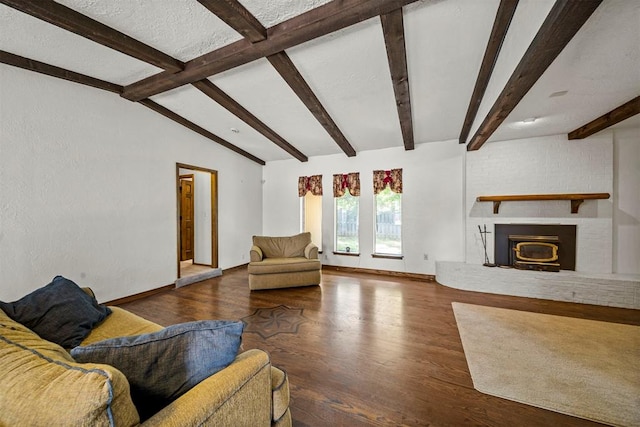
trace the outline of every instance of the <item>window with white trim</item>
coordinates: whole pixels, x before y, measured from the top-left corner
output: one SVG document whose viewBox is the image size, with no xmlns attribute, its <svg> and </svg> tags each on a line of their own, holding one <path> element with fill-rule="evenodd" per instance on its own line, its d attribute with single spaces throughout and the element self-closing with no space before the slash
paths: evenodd
<svg viewBox="0 0 640 427">
<path fill-rule="evenodd" d="M 333 190 L 335 210 L 334 221 L 334 252 L 338 254 L 343 254 L 358 255 L 360 250 L 359 245 L 359 204 L 360 186 L 359 173 L 338 174 L 333 174 Z"/>
<path fill-rule="evenodd" d="M 375 209 L 375 216 L 374 253 L 381 255 L 402 255 L 402 194 L 393 192 L 388 186 L 374 197 Z"/>
<path fill-rule="evenodd" d="M 344 195 L 335 199 L 335 252 L 339 252 L 357 254 L 359 253 L 359 197 L 351 195 L 348 189 Z"/>
<path fill-rule="evenodd" d="M 402 169 L 392 169 L 390 170 L 377 170 L 373 171 L 374 206 L 375 218 L 374 225 L 375 227 L 374 238 L 374 256 L 402 257 Z"/>
</svg>

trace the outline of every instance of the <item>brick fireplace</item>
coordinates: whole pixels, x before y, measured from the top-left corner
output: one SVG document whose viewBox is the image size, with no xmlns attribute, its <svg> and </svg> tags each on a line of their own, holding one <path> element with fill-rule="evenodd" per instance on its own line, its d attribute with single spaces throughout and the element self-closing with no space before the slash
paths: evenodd
<svg viewBox="0 0 640 427">
<path fill-rule="evenodd" d="M 581 145 L 568 143 L 564 135 L 509 141 L 498 141 L 487 144 L 480 150 L 467 153 L 465 181 L 466 216 L 465 233 L 465 262 L 480 265 L 484 263 L 484 249 L 477 227 L 486 225 L 489 239 L 486 245 L 490 263 L 511 265 L 508 260 L 495 259 L 495 226 L 510 224 L 573 225 L 576 231 L 575 246 L 575 259 L 573 267 L 560 267 L 561 272 L 573 270 L 586 273 L 612 274 L 614 250 L 613 233 L 613 204 L 611 200 L 590 200 L 584 202 L 576 213 L 572 213 L 567 200 L 510 201 L 502 203 L 496 215 L 491 202 L 477 202 L 477 197 L 485 195 L 515 195 L 581 193 L 613 193 L 613 144 L 611 135 L 602 134 Z M 543 235 L 543 233 L 511 232 L 512 235 Z M 561 247 L 559 257 L 564 255 Z"/>
<path fill-rule="evenodd" d="M 615 247 L 613 218 L 616 204 L 608 200 L 586 201 L 572 214 L 567 201 L 538 200 L 534 201 L 513 201 L 502 203 L 496 214 L 492 203 L 477 201 L 477 197 L 485 195 L 585 193 L 608 192 L 615 196 L 613 185 L 613 139 L 611 134 L 601 133 L 580 144 L 568 143 L 565 135 L 491 142 L 479 150 L 467 153 L 465 165 L 465 196 L 464 259 L 436 261 L 436 280 L 443 285 L 465 290 L 544 299 L 640 309 L 640 277 L 624 277 L 613 273 Z M 522 224 L 557 225 L 571 225 L 575 231 L 573 267 L 560 267 L 560 272 L 526 271 L 515 268 L 486 268 L 485 247 L 490 263 L 510 265 L 508 236 L 556 236 L 560 244 L 557 250 L 558 259 L 563 262 L 565 239 L 560 232 L 551 233 L 523 231 L 502 231 L 500 226 Z M 496 254 L 496 234 L 505 237 L 506 258 Z M 554 258 L 552 249 L 549 257 L 543 252 L 530 257 L 525 253 L 524 258 Z M 486 226 L 488 240 L 484 239 L 478 228 Z M 552 244 L 556 241 L 542 241 Z"/>
</svg>

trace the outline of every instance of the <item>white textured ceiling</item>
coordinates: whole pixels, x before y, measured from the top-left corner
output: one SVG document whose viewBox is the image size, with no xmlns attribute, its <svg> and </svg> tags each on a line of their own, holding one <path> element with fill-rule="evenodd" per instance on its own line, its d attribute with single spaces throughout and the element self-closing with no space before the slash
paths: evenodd
<svg viewBox="0 0 640 427">
<path fill-rule="evenodd" d="M 631 0 L 605 0 L 492 137 L 489 141 L 568 133 L 640 94 L 640 2 Z M 415 144 L 458 139 L 500 0 L 422 0 L 405 7 L 403 13 Z M 285 51 L 356 152 L 403 145 L 380 19 L 376 17 Z M 240 35 L 195 0 L 58 0 L 65 5 L 184 62 L 241 39 Z M 125 86 L 162 70 L 0 4 L 0 49 L 5 51 Z M 343 152 L 266 59 L 260 59 L 208 78 L 216 85 L 305 155 L 314 156 Z M 190 85 L 151 97 L 157 102 L 246 151 L 266 161 L 291 158 L 289 154 Z M 478 128 L 552 7 L 554 0 L 520 0 L 470 135 Z M 267 28 L 329 2 L 324 0 L 239 0 Z M 536 122 L 524 126 L 521 120 L 536 117 Z M 564 96 L 550 96 L 565 91 Z"/>
<path fill-rule="evenodd" d="M 291 144 L 300 149 L 308 156 L 324 155 L 337 152 L 336 145 L 324 129 L 266 59 L 261 59 L 209 78 L 215 84 L 262 121 Z M 264 139 L 264 146 L 277 149 L 275 157 L 260 157 L 265 159 L 274 158 L 287 158 L 283 151 L 278 148 L 271 141 Z"/>
<path fill-rule="evenodd" d="M 489 141 L 548 135 L 569 132 L 612 110 L 640 94 L 640 2 L 623 0 L 603 2 L 576 36 L 566 47 L 492 137 Z M 526 124 L 521 121 L 530 118 L 536 118 L 535 122 Z M 566 91 L 566 95 L 551 96 Z"/>
<path fill-rule="evenodd" d="M 197 1 L 143 0 L 56 0 L 60 3 L 149 45 L 181 61 L 187 61 L 208 52 L 243 38 Z"/>
<path fill-rule="evenodd" d="M 293 48 L 287 51 L 297 68 L 353 147 L 358 151 L 403 145 L 382 30 L 379 18 L 373 18 L 336 33 L 330 34 Z"/>
<path fill-rule="evenodd" d="M 419 3 L 407 6 L 404 13 L 408 64 L 410 81 L 411 103 L 414 113 L 414 126 L 415 138 L 418 143 L 430 141 L 446 140 L 458 138 L 466 113 L 500 0 L 457 0 L 453 2 L 442 1 L 426 7 Z"/>
</svg>

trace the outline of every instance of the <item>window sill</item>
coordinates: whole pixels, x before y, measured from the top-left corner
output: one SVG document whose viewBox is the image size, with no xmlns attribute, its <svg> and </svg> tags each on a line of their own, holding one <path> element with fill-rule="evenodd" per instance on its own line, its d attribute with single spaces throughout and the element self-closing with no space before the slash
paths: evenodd
<svg viewBox="0 0 640 427">
<path fill-rule="evenodd" d="M 379 254 L 375 253 L 371 255 L 373 258 L 392 259 L 396 259 L 401 260 L 405 257 L 403 255 L 383 254 Z"/>
<path fill-rule="evenodd" d="M 353 256 L 360 256 L 360 254 L 355 252 L 347 252 L 337 251 L 333 251 L 333 254 L 336 255 Z"/>
</svg>

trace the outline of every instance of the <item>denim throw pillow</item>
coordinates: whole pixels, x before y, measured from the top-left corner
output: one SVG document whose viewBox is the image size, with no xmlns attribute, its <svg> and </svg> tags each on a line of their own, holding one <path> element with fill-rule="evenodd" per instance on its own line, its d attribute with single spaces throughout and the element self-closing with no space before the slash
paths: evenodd
<svg viewBox="0 0 640 427">
<path fill-rule="evenodd" d="M 71 354 L 76 361 L 82 363 L 101 363 L 110 365 L 121 371 L 126 376 L 131 388 L 131 396 L 142 420 L 147 419 L 204 379 L 228 366 L 235 358 L 239 349 L 244 325 L 241 321 L 208 320 L 191 322 L 173 325 L 154 333 L 108 339 L 93 344 L 72 349 Z"/>
<path fill-rule="evenodd" d="M 98 304 L 96 299 L 86 293 L 74 282 L 61 276 L 56 276 L 49 284 L 25 296 L 19 300 L 11 303 L 0 302 L 0 307 L 9 317 L 30 329 L 44 339 L 55 343 L 65 348 L 72 348 L 79 345 L 82 341 L 91 331 L 94 326 L 104 320 L 112 312 L 108 307 Z"/>
</svg>

